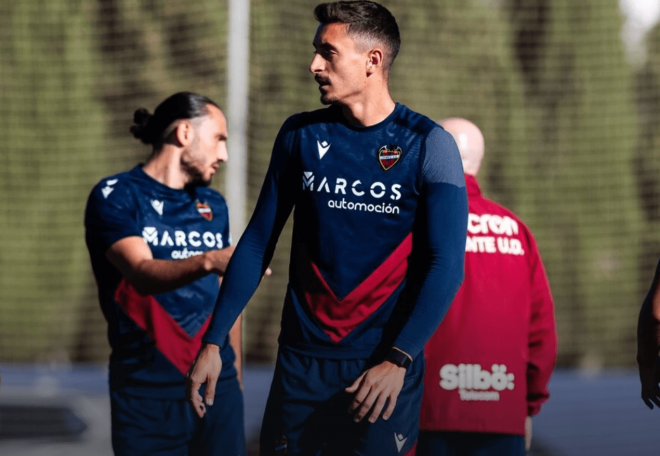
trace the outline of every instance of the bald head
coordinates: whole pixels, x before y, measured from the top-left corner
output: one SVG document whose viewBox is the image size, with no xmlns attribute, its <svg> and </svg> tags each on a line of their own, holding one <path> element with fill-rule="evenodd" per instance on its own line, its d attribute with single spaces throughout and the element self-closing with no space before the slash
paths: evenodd
<svg viewBox="0 0 660 456">
<path fill-rule="evenodd" d="M 461 157 L 465 174 L 476 176 L 479 171 L 484 153 L 484 139 L 482 133 L 476 125 L 466 119 L 458 118 L 447 118 L 437 122 L 441 126 L 453 136 L 457 144 Z"/>
</svg>

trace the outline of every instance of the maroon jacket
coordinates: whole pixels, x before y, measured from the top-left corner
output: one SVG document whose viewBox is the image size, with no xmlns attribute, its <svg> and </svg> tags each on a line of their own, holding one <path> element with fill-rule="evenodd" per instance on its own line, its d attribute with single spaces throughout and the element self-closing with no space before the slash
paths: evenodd
<svg viewBox="0 0 660 456">
<path fill-rule="evenodd" d="M 448 313 L 425 349 L 426 371 L 421 417 L 421 430 L 480 432 L 524 435 L 525 416 L 537 414 L 549 395 L 547 387 L 556 359 L 557 344 L 553 302 L 544 268 L 535 241 L 527 227 L 510 211 L 483 197 L 476 179 L 466 175 L 469 204 L 468 236 L 466 244 L 465 279 Z"/>
</svg>

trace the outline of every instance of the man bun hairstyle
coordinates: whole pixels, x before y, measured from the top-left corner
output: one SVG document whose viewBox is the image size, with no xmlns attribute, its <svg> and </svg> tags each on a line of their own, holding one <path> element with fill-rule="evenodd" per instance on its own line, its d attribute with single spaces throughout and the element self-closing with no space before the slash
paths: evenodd
<svg viewBox="0 0 660 456">
<path fill-rule="evenodd" d="M 178 120 L 199 118 L 208 114 L 208 105 L 219 106 L 209 98 L 199 94 L 188 92 L 178 92 L 160 103 L 152 115 L 147 109 L 143 108 L 136 110 L 133 117 L 134 125 L 129 128 L 134 137 L 141 140 L 144 144 L 153 145 L 154 150 L 159 150 L 163 145 L 174 129 L 174 123 Z"/>
<path fill-rule="evenodd" d="M 146 137 L 145 132 L 146 127 L 152 115 L 146 108 L 140 108 L 134 112 L 134 125 L 130 127 L 130 131 L 135 138 L 139 139 L 146 144 L 151 144 L 150 138 Z"/>
<path fill-rule="evenodd" d="M 318 22 L 324 25 L 334 23 L 348 24 L 347 33 L 351 35 L 355 35 L 367 40 L 378 41 L 386 45 L 387 49 L 384 58 L 384 69 L 387 74 L 400 49 L 401 40 L 398 26 L 395 18 L 387 8 L 375 2 L 364 1 L 343 1 L 319 4 L 314 10 L 314 15 Z"/>
</svg>

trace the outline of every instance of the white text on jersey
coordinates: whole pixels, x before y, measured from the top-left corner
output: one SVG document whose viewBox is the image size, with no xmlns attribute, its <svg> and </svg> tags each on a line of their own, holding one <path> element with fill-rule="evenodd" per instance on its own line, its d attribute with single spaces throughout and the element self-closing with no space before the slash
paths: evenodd
<svg viewBox="0 0 660 456">
<path fill-rule="evenodd" d="M 185 247 L 180 251 L 172 251 L 172 259 L 182 259 L 201 254 L 203 251 L 187 250 L 188 246 L 197 248 L 202 246 L 202 244 L 209 248 L 223 249 L 224 245 L 224 241 L 221 233 L 206 232 L 202 233 L 195 231 L 186 232 L 181 230 L 174 230 L 172 233 L 168 230 L 164 230 L 160 234 L 156 227 L 145 227 L 142 232 L 142 236 L 146 243 L 154 246 L 169 247 Z"/>
<path fill-rule="evenodd" d="M 323 192 L 336 195 L 340 194 L 345 195 L 350 191 L 354 196 L 361 197 L 368 191 L 371 196 L 376 199 L 380 199 L 384 197 L 388 194 L 386 185 L 380 182 L 375 182 L 370 185 L 364 184 L 359 180 L 353 181 L 349 187 L 348 182 L 345 178 L 336 178 L 334 185 L 331 189 L 330 181 L 327 177 L 323 177 L 315 189 L 315 178 L 314 173 L 306 170 L 303 174 L 303 190 L 307 190 L 313 192 L 315 191 L 319 193 Z M 396 201 L 402 198 L 400 190 L 402 186 L 399 184 L 394 184 L 390 186 L 389 197 L 391 200 Z"/>
</svg>

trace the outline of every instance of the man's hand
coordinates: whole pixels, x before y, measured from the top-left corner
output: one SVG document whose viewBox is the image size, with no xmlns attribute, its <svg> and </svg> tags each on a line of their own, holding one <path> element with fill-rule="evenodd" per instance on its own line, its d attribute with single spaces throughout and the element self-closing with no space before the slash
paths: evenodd
<svg viewBox="0 0 660 456">
<path fill-rule="evenodd" d="M 660 408 L 660 396 L 659 381 L 660 369 L 658 369 L 657 364 L 645 365 L 639 364 L 639 375 L 641 383 L 641 395 L 642 399 L 649 409 L 653 409 L 653 403 Z"/>
<path fill-rule="evenodd" d="M 230 259 L 235 249 L 235 246 L 230 246 L 220 250 L 212 250 L 204 253 L 205 261 L 205 269 L 208 271 L 222 276 L 226 271 Z"/>
<path fill-rule="evenodd" d="M 349 413 L 353 413 L 357 411 L 355 415 L 355 421 L 360 422 L 373 407 L 373 411 L 369 417 L 369 421 L 373 423 L 377 420 L 386 402 L 389 400 L 388 406 L 382 416 L 384 420 L 388 420 L 395 408 L 398 396 L 403 386 L 406 369 L 398 366 L 388 361 L 384 362 L 367 370 L 349 387 L 344 390 L 348 393 L 355 393 L 355 397 L 349 408 Z"/>
<path fill-rule="evenodd" d="M 532 437 L 532 418 L 531 416 L 527 416 L 525 422 L 525 449 L 529 452 L 531 447 Z"/>
<path fill-rule="evenodd" d="M 212 406 L 215 393 L 215 389 L 222 367 L 222 362 L 220 356 L 220 347 L 213 344 L 204 344 L 200 350 L 195 361 L 189 370 L 186 381 L 186 397 L 193 407 L 197 415 L 201 418 L 204 416 L 206 409 L 203 399 L 199 392 L 201 386 L 206 383 L 205 401 L 207 406 Z"/>
</svg>

